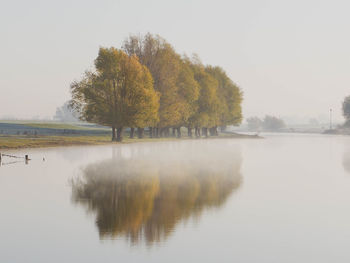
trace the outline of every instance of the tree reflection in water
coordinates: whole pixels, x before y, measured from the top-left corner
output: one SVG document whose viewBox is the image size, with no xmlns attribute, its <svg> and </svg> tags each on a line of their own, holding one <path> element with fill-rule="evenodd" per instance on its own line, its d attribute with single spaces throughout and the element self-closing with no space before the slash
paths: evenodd
<svg viewBox="0 0 350 263">
<path fill-rule="evenodd" d="M 241 158 L 238 150 L 222 150 L 218 152 L 208 147 L 197 145 L 195 149 L 182 149 L 168 150 L 164 145 L 149 152 L 135 151 L 128 159 L 117 153 L 112 159 L 89 165 L 82 170 L 82 175 L 75 179 L 72 184 L 72 200 L 77 203 L 85 205 L 89 211 L 96 213 L 96 222 L 101 239 L 110 238 L 125 237 L 135 244 L 143 240 L 148 244 L 164 241 L 174 229 L 179 222 L 184 221 L 192 217 L 199 218 L 204 208 L 219 207 L 225 202 L 232 192 L 240 186 L 241 182 L 240 168 Z"/>
</svg>

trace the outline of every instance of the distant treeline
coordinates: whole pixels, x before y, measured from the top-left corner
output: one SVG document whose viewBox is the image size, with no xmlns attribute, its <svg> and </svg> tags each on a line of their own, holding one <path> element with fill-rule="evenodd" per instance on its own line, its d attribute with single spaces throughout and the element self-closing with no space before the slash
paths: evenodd
<svg viewBox="0 0 350 263">
<path fill-rule="evenodd" d="M 69 108 L 69 102 L 65 102 L 62 106 L 57 108 L 56 111 L 55 115 L 53 117 L 54 120 L 61 122 L 77 122 L 78 120 L 79 119 L 75 116 L 76 114 L 70 106 Z"/>
<path fill-rule="evenodd" d="M 122 141 L 123 131 L 126 127 L 131 127 L 130 136 L 134 137 L 134 128 L 138 129 L 138 137 L 143 137 L 145 127 L 149 127 L 149 133 L 151 137 L 160 137 L 174 135 L 181 137 L 181 127 L 187 127 L 189 136 L 194 135 L 198 137 L 212 135 L 217 135 L 218 127 L 223 126 L 240 124 L 242 119 L 241 105 L 242 99 L 242 93 L 240 89 L 227 75 L 221 67 L 213 66 L 204 66 L 197 57 L 180 56 L 168 42 L 159 36 L 148 34 L 144 36 L 131 36 L 125 40 L 121 49 L 113 48 L 101 48 L 95 61 L 95 70 L 86 72 L 82 79 L 71 84 L 72 99 L 70 105 L 78 114 L 82 120 L 112 127 L 112 140 Z M 170 128 L 174 129 L 170 135 Z"/>
<path fill-rule="evenodd" d="M 277 131 L 283 128 L 286 126 L 283 120 L 274 116 L 266 115 L 263 120 L 257 117 L 253 117 L 247 118 L 248 129 L 252 131 L 258 131 L 262 130 L 267 131 Z"/>
</svg>

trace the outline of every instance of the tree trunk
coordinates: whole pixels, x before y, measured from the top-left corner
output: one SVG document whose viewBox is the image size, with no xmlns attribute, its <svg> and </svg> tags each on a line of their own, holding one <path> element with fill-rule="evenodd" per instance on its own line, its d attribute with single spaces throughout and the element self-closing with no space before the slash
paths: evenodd
<svg viewBox="0 0 350 263">
<path fill-rule="evenodd" d="M 215 136 L 216 135 L 215 132 L 215 127 L 211 127 L 210 129 L 209 127 L 209 132 L 210 136 Z"/>
<path fill-rule="evenodd" d="M 203 133 L 205 137 L 208 137 L 208 128 L 204 127 L 206 128 L 203 128 Z"/>
<path fill-rule="evenodd" d="M 159 129 L 157 126 L 155 129 L 155 137 L 158 138 L 159 138 Z"/>
<path fill-rule="evenodd" d="M 123 127 L 118 127 L 117 130 L 117 141 L 120 142 L 122 141 L 123 137 Z"/>
<path fill-rule="evenodd" d="M 181 138 L 181 127 L 178 127 L 177 130 L 177 138 Z"/>
<path fill-rule="evenodd" d="M 115 126 L 112 126 L 112 141 L 116 141 L 116 130 Z"/>
<path fill-rule="evenodd" d="M 188 128 L 188 137 L 192 138 L 192 128 L 188 127 L 187 130 Z"/>
<path fill-rule="evenodd" d="M 218 133 L 218 127 L 216 126 L 215 125 L 214 130 L 215 136 L 216 136 L 220 135 Z"/>
<path fill-rule="evenodd" d="M 153 128 L 151 127 L 149 127 L 149 137 L 152 138 L 153 138 Z"/>
<path fill-rule="evenodd" d="M 134 128 L 131 128 L 130 131 L 130 138 L 134 138 Z"/>
<path fill-rule="evenodd" d="M 196 127 L 195 130 L 196 136 L 197 138 L 201 137 L 201 129 L 198 127 Z"/>
<path fill-rule="evenodd" d="M 142 128 L 138 127 L 137 131 L 138 135 L 139 140 L 140 139 L 144 137 L 143 134 L 144 136 L 144 128 Z"/>
<path fill-rule="evenodd" d="M 172 128 L 172 137 L 176 137 L 176 128 Z"/>
</svg>

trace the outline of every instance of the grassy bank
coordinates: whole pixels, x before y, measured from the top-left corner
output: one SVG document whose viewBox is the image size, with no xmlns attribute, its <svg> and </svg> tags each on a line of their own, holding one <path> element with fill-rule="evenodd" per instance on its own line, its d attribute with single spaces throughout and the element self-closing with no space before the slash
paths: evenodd
<svg viewBox="0 0 350 263">
<path fill-rule="evenodd" d="M 27 148 L 50 147 L 64 146 L 77 145 L 92 145 L 109 144 L 111 143 L 116 144 L 116 142 L 111 142 L 111 138 L 110 135 L 103 135 L 81 136 L 36 136 L 14 135 L 0 135 L 0 150 L 13 149 Z M 147 138 L 147 137 L 140 139 L 137 138 L 131 139 L 125 136 L 122 143 L 152 142 L 159 141 L 180 140 L 174 137 L 162 138 Z M 215 138 L 259 138 L 256 136 L 244 135 L 232 133 L 223 133 L 216 137 L 209 137 L 206 139 Z M 180 139 L 192 139 L 185 136 Z"/>
<path fill-rule="evenodd" d="M 0 149 L 13 149 L 24 148 L 47 147 L 59 146 L 74 145 L 86 145 L 101 144 L 105 143 L 110 142 L 110 136 L 20 136 L 12 135 L 8 136 L 4 135 L 0 135 Z"/>
<path fill-rule="evenodd" d="M 107 144 L 111 143 L 111 128 L 85 123 L 66 123 L 44 122 L 16 121 L 0 121 L 0 150 L 11 149 L 47 147 L 51 147 L 77 145 L 92 145 Z M 123 143 L 130 143 L 154 141 L 160 141 L 179 140 L 173 137 L 163 138 L 149 138 L 147 130 L 145 133 L 145 137 L 141 139 L 136 138 L 132 139 L 129 138 L 129 131 L 126 130 L 124 136 Z M 251 138 L 257 136 L 244 135 L 233 133 L 220 133 L 220 135 L 215 137 L 207 137 L 210 138 Z M 187 131 L 185 128 L 182 132 L 183 136 L 187 134 Z M 180 139 L 191 139 L 190 137 L 184 136 Z"/>
</svg>

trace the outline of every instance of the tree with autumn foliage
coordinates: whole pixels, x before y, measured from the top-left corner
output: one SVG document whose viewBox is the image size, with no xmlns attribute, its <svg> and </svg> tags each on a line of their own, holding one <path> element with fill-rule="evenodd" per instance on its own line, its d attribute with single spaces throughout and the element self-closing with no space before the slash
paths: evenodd
<svg viewBox="0 0 350 263">
<path fill-rule="evenodd" d="M 198 82 L 196 81 L 194 73 L 191 67 L 190 61 L 186 59 L 181 60 L 180 71 L 177 79 L 178 93 L 178 97 L 182 106 L 182 116 L 176 128 L 177 130 L 178 137 L 181 137 L 181 132 L 180 130 L 181 126 L 187 127 L 188 131 L 188 136 L 192 138 L 192 130 L 194 127 L 193 120 L 198 109 L 198 104 L 197 104 L 200 92 L 200 87 Z"/>
<path fill-rule="evenodd" d="M 79 111 L 82 119 L 112 127 L 112 139 L 121 141 L 124 127 L 130 127 L 130 137 L 134 137 L 134 130 L 137 128 L 139 138 L 143 137 L 144 127 L 149 127 L 150 137 L 161 137 L 170 135 L 170 128 L 174 129 L 172 134 L 181 137 L 181 127 L 186 127 L 188 131 L 188 136 L 192 138 L 192 130 L 195 129 L 195 136 L 218 135 L 218 127 L 241 124 L 242 118 L 241 102 L 243 98 L 242 91 L 228 76 L 222 68 L 217 66 L 204 65 L 197 56 L 190 58 L 177 54 L 172 46 L 164 39 L 159 36 L 148 33 L 144 36 L 131 36 L 125 40 L 121 50 L 113 48 L 101 48 L 95 63 L 96 71 L 86 73 L 84 78 L 80 81 L 72 83 L 72 106 Z"/>
<path fill-rule="evenodd" d="M 229 78 L 224 70 L 220 67 L 207 66 L 206 71 L 213 77 L 217 80 L 218 84 L 217 89 L 217 93 L 220 104 L 218 111 L 218 117 L 215 124 L 212 128 L 211 133 L 217 133 L 217 126 L 221 126 L 234 125 L 240 124 L 242 120 L 242 116 L 241 103 L 243 98 L 243 94 L 237 85 Z"/>
<path fill-rule="evenodd" d="M 165 40 L 159 36 L 154 36 L 150 34 L 146 34 L 144 37 L 140 36 L 131 36 L 124 41 L 123 50 L 129 55 L 135 55 L 139 57 L 140 61 L 143 65 L 147 66 L 151 73 L 154 80 L 154 88 L 160 94 L 159 121 L 154 127 L 151 127 L 151 133 L 155 135 L 156 137 L 169 134 L 169 128 L 174 127 L 181 127 L 184 119 L 188 114 L 189 108 L 184 99 L 183 93 L 181 89 L 183 85 L 179 87 L 179 76 L 183 79 L 182 62 L 180 57 L 175 51 L 173 47 Z"/>
<path fill-rule="evenodd" d="M 195 61 L 191 66 L 194 73 L 194 77 L 197 82 L 199 86 L 199 93 L 198 100 L 195 102 L 196 106 L 196 110 L 192 116 L 191 120 L 191 124 L 195 129 L 195 133 L 196 137 L 201 137 L 201 129 L 206 137 L 207 135 L 208 127 L 214 126 L 217 121 L 217 115 L 219 108 L 219 102 L 217 94 L 217 89 L 218 83 L 210 74 L 205 71 L 205 67 L 200 63 Z"/>
<path fill-rule="evenodd" d="M 71 91 L 72 95 L 71 106 L 75 109 L 79 111 L 81 119 L 112 127 L 112 140 L 121 141 L 124 128 L 136 126 L 143 127 L 157 123 L 158 119 L 159 95 L 153 90 L 153 79 L 147 67 L 141 64 L 136 56 L 128 56 L 124 51 L 113 48 L 100 48 L 98 56 L 95 61 L 96 72 L 87 72 L 81 81 L 76 81 L 71 84 Z"/>
</svg>

